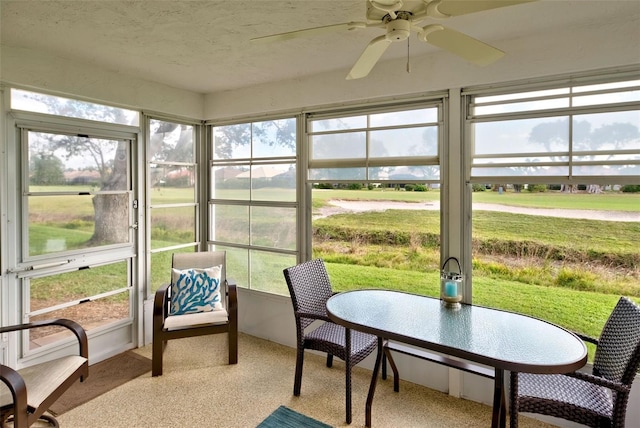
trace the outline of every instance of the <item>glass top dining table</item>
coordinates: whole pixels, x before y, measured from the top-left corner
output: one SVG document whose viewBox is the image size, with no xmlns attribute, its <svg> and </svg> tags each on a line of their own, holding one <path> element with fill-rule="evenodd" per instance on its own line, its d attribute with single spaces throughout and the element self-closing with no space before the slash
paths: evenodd
<svg viewBox="0 0 640 428">
<path fill-rule="evenodd" d="M 439 299 L 403 292 L 388 290 L 354 290 L 333 295 L 327 302 L 327 314 L 332 321 L 347 328 L 370 333 L 379 337 L 379 346 L 366 408 L 366 425 L 371 427 L 371 408 L 376 381 L 383 353 L 383 340 L 392 340 L 493 367 L 495 371 L 493 427 L 504 426 L 506 412 L 504 386 L 504 370 L 533 373 L 565 373 L 577 370 L 587 363 L 587 350 L 583 341 L 570 331 L 545 321 L 524 315 L 485 307 L 463 304 L 457 309 L 446 307 Z"/>
</svg>

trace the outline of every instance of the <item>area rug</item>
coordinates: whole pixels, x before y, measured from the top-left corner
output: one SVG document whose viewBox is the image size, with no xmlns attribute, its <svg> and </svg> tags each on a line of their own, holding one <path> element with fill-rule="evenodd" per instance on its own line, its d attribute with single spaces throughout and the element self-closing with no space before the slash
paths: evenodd
<svg viewBox="0 0 640 428">
<path fill-rule="evenodd" d="M 54 416 L 60 415 L 105 393 L 143 374 L 151 371 L 151 359 L 139 355 L 131 351 L 127 351 L 103 361 L 89 367 L 89 376 L 82 382 L 78 381 L 73 385 L 53 404 L 49 410 Z"/>
<path fill-rule="evenodd" d="M 257 428 L 332 428 L 331 426 L 299 413 L 285 406 L 281 406 L 259 424 Z"/>
</svg>

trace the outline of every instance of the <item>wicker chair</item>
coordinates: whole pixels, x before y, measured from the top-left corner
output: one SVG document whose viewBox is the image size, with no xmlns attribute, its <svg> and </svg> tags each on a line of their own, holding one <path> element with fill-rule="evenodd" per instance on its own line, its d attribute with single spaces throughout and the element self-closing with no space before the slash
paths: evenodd
<svg viewBox="0 0 640 428">
<path fill-rule="evenodd" d="M 295 316 L 297 335 L 297 355 L 294 388 L 294 395 L 299 397 L 301 388 L 304 353 L 305 349 L 315 350 L 327 353 L 327 367 L 331 367 L 335 356 L 345 361 L 346 377 L 346 422 L 350 424 L 352 419 L 351 404 L 351 369 L 375 350 L 378 340 L 376 336 L 356 331 L 346 329 L 330 321 L 326 311 L 326 303 L 333 293 L 328 275 L 322 260 L 316 259 L 283 270 L 291 297 Z M 325 322 L 310 331 L 304 331 L 317 319 Z M 347 333 L 350 337 L 350 350 L 346 347 Z M 385 354 L 383 365 L 387 362 Z"/>
<path fill-rule="evenodd" d="M 516 428 L 518 423 L 518 412 L 538 413 L 561 418 L 593 427 L 624 427 L 626 411 L 629 395 L 635 375 L 640 365 L 640 307 L 628 299 L 621 297 L 605 325 L 599 340 L 581 336 L 582 339 L 597 345 L 592 374 L 581 372 L 575 372 L 564 375 L 542 375 L 519 373 L 511 373 L 511 389 L 510 420 L 512 428 Z"/>
<path fill-rule="evenodd" d="M 210 252 L 184 253 L 174 253 L 172 259 L 172 268 L 180 269 L 197 268 L 204 268 L 221 265 L 222 269 L 220 285 L 221 289 L 223 310 L 181 315 L 169 315 L 169 309 L 171 302 L 171 284 L 165 284 L 156 291 L 154 302 L 153 323 L 152 368 L 152 376 L 160 376 L 163 372 L 163 353 L 168 340 L 220 333 L 228 334 L 228 352 L 229 364 L 236 364 L 238 360 L 238 317 L 237 288 L 234 280 L 226 276 L 226 251 L 212 251 Z"/>
</svg>

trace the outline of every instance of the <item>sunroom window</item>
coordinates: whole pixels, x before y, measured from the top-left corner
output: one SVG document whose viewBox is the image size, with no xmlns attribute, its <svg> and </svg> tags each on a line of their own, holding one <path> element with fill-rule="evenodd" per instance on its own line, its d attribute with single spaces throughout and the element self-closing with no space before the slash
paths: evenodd
<svg viewBox="0 0 640 428">
<path fill-rule="evenodd" d="M 93 335 L 100 335 L 117 328 L 127 329 L 135 317 L 133 309 L 133 279 L 136 239 L 137 184 L 133 161 L 137 144 L 138 129 L 128 124 L 139 122 L 139 113 L 110 106 L 19 90 L 11 88 L 9 121 L 12 134 L 8 131 L 13 160 L 5 173 L 14 184 L 7 193 L 10 216 L 10 251 L 7 271 L 12 274 L 8 280 L 10 304 L 20 309 L 16 314 L 23 323 L 59 317 L 74 319 Z M 46 353 L 49 348 L 61 346 L 66 335 L 53 330 L 24 331 L 16 343 L 21 355 Z"/>
<path fill-rule="evenodd" d="M 140 113 L 136 111 L 78 100 L 12 88 L 11 91 L 11 109 L 16 110 L 55 115 L 65 117 L 91 120 L 115 124 L 138 126 L 140 121 Z"/>
<path fill-rule="evenodd" d="M 199 205 L 197 196 L 198 184 L 197 180 L 198 168 L 196 153 L 197 129 L 195 125 L 157 119 L 149 119 L 149 186 L 150 216 L 149 220 L 151 253 L 151 292 L 170 280 L 171 257 L 174 252 L 193 252 L 198 250 L 199 236 Z"/>
<path fill-rule="evenodd" d="M 522 312 L 551 321 L 582 333 L 597 337 L 619 296 L 624 294 L 640 301 L 638 241 L 640 236 L 640 81 L 612 75 L 608 76 L 587 76 L 563 81 L 498 88 L 478 88 L 466 90 L 467 108 L 467 143 L 471 148 L 470 181 L 473 205 L 473 302 Z"/>
<path fill-rule="evenodd" d="M 282 269 L 296 264 L 298 255 L 297 233 L 298 227 L 297 178 L 297 121 L 293 117 L 236 124 L 213 126 L 212 157 L 210 161 L 209 233 L 208 244 L 211 250 L 226 250 L 228 275 L 233 277 L 241 287 L 277 294 L 288 295 Z"/>
<path fill-rule="evenodd" d="M 307 115 L 308 158 L 308 184 L 312 190 L 313 212 L 312 229 L 313 239 L 313 256 L 324 259 L 335 289 L 339 291 L 365 287 L 376 287 L 406 290 L 420 294 L 438 296 L 438 269 L 440 254 L 440 151 L 444 125 L 442 101 L 427 102 L 355 111 L 326 112 Z"/>
</svg>

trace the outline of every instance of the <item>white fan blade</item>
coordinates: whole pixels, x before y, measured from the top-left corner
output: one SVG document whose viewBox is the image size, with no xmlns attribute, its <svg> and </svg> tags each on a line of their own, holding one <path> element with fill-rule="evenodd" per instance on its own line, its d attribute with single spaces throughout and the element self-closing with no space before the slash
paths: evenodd
<svg viewBox="0 0 640 428">
<path fill-rule="evenodd" d="M 535 1 L 537 0 L 453 0 L 449 1 L 445 0 L 434 0 L 427 5 L 429 16 L 436 18 L 441 17 L 455 16 L 473 13 L 491 9 L 500 8 Z"/>
<path fill-rule="evenodd" d="M 387 39 L 385 34 L 372 40 L 365 49 L 352 68 L 346 79 L 349 80 L 366 77 L 372 69 L 391 43 L 393 42 Z"/>
<path fill-rule="evenodd" d="M 457 55 L 468 61 L 477 65 L 484 66 L 494 62 L 503 57 L 505 53 L 498 49 L 478 40 L 460 32 L 435 24 L 425 26 L 418 35 L 419 39 L 433 45 Z"/>
<path fill-rule="evenodd" d="M 368 25 L 364 22 L 347 22 L 349 23 L 344 23 L 306 29 L 260 37 L 249 39 L 253 42 L 266 42 L 283 41 L 301 37 L 306 37 L 333 32 L 341 30 L 351 30 L 361 28 L 366 28 Z"/>
</svg>

